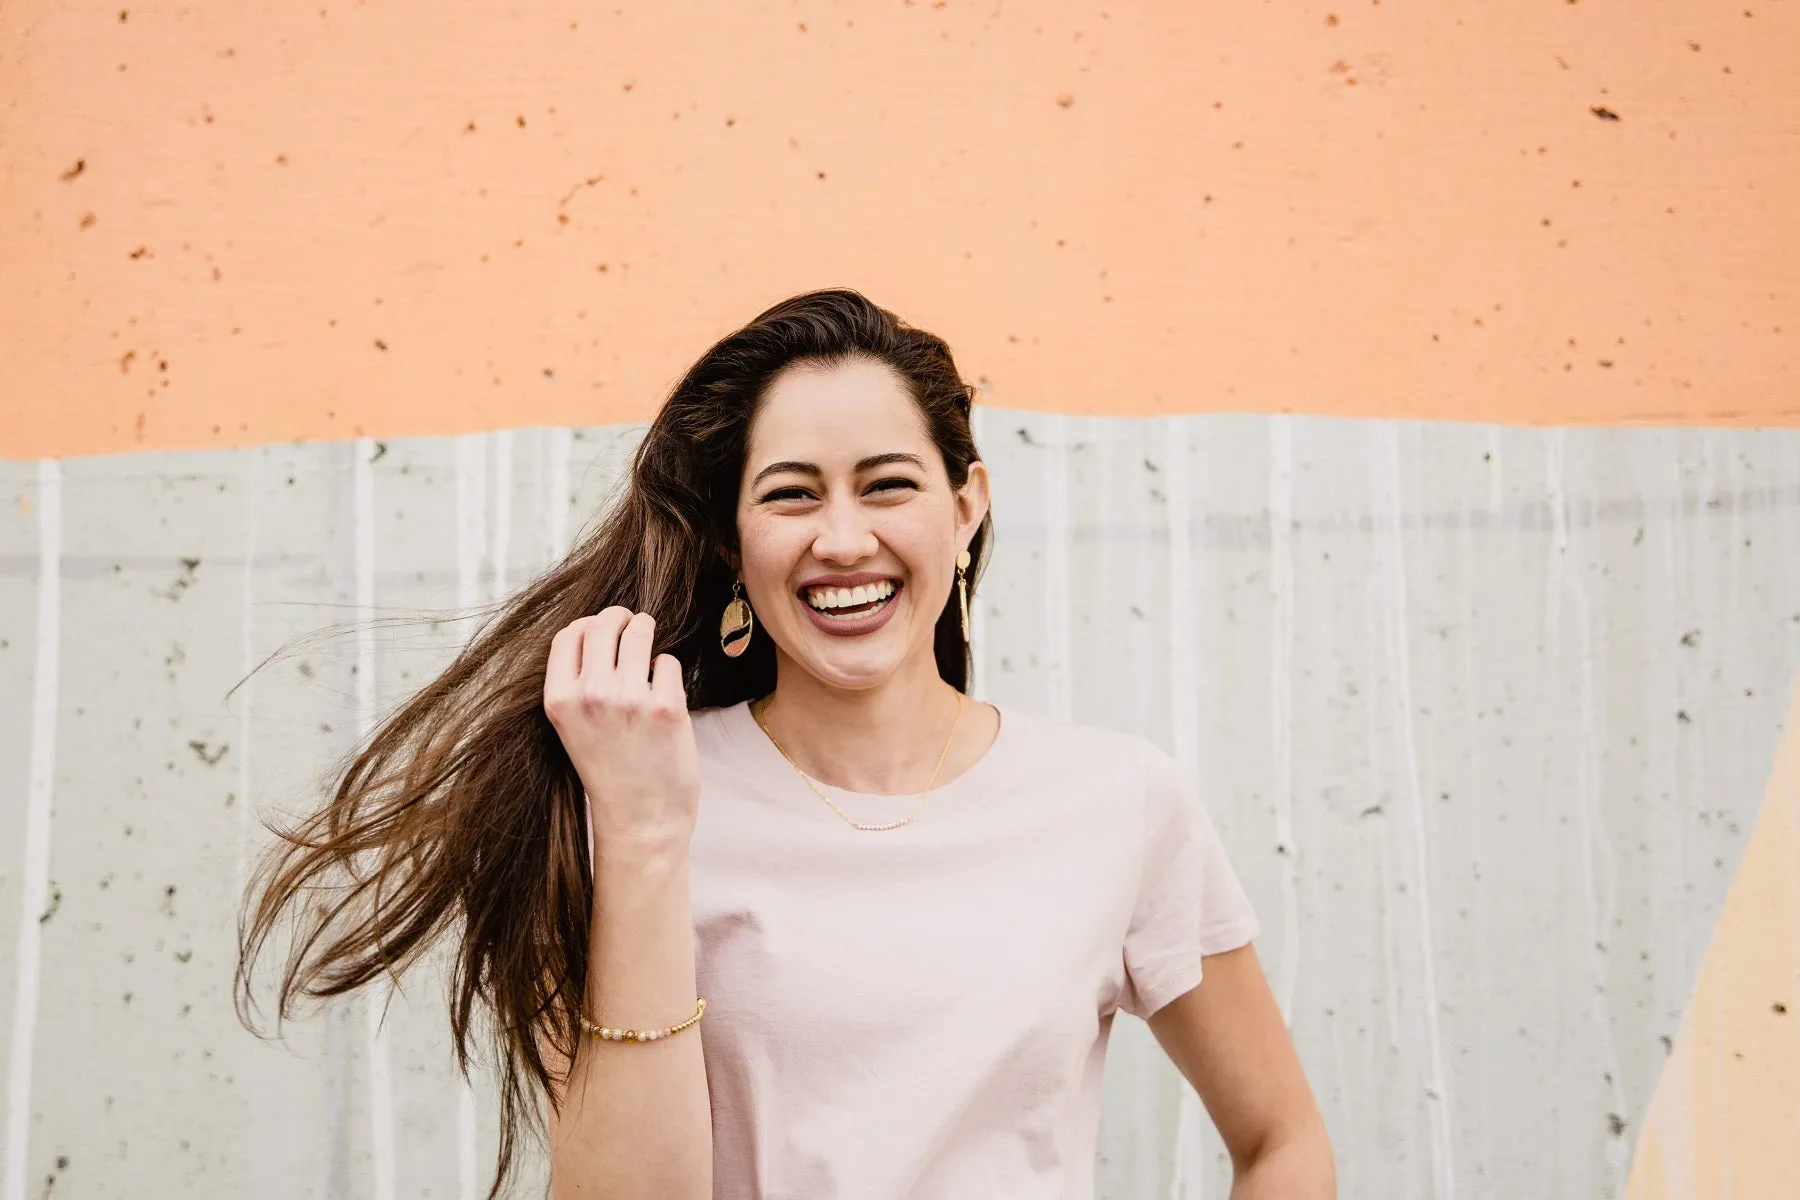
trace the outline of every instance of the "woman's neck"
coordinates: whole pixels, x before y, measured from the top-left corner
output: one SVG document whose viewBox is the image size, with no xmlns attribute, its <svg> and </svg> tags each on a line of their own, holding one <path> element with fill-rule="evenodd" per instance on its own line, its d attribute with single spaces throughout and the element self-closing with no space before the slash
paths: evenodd
<svg viewBox="0 0 1800 1200">
<path fill-rule="evenodd" d="M 760 712 L 772 736 L 803 771 L 823 783 L 855 792 L 903 794 L 922 791 L 941 756 L 945 759 L 937 781 L 941 785 L 959 773 L 991 743 L 992 733 L 980 734 L 975 727 L 986 728 L 991 710 L 964 699 L 959 722 L 957 692 L 939 676 L 933 661 L 928 674 L 917 670 L 899 673 L 879 687 L 854 690 L 833 688 L 790 662 L 778 666 L 778 685 Z M 969 748 L 971 731 L 979 740 L 972 757 L 957 750 Z M 956 739 L 946 756 L 945 743 L 956 723 Z"/>
</svg>

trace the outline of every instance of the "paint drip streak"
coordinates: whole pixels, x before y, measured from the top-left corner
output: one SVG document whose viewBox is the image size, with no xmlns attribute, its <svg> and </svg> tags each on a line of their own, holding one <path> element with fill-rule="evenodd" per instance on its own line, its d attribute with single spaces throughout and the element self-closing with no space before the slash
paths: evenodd
<svg viewBox="0 0 1800 1200">
<path fill-rule="evenodd" d="M 1045 512 L 1044 558 L 1045 644 L 1049 667 L 1049 707 L 1051 716 L 1065 720 L 1072 716 L 1072 674 L 1069 613 L 1070 570 L 1069 552 L 1072 541 L 1068 507 L 1068 456 L 1072 453 L 1068 417 L 1048 414 L 1043 420 L 1048 444 L 1044 458 Z"/>
<path fill-rule="evenodd" d="M 1292 419 L 1281 415 L 1270 418 L 1271 458 L 1270 485 L 1270 589 L 1274 606 L 1271 680 L 1274 775 L 1275 832 L 1283 910 L 1283 941 L 1275 993 L 1284 1022 L 1291 1026 L 1293 1001 L 1299 974 L 1301 932 L 1297 882 L 1298 849 L 1294 838 L 1292 763 L 1294 608 L 1294 563 L 1292 538 L 1294 499 Z"/>
<path fill-rule="evenodd" d="M 456 440 L 457 457 L 456 498 L 458 605 L 466 613 L 481 602 L 482 548 L 486 538 L 485 475 L 482 435 L 465 435 Z M 472 1089 L 467 1079 L 459 1080 L 457 1103 L 457 1141 L 458 1193 L 461 1200 L 474 1200 L 480 1194 L 475 1174 L 476 1116 Z"/>
<path fill-rule="evenodd" d="M 3 1200 L 26 1200 L 32 1101 L 32 1076 L 40 984 L 43 917 L 47 907 L 60 664 L 61 574 L 63 519 L 61 467 L 59 462 L 50 458 L 39 463 L 37 500 L 39 533 L 37 622 L 31 737 L 29 753 L 13 1013 L 8 1075 Z"/>
<path fill-rule="evenodd" d="M 1169 448 L 1165 462 L 1165 482 L 1168 504 L 1169 665 L 1171 738 L 1174 756 L 1192 776 L 1199 771 L 1200 723 L 1198 689 L 1198 652 L 1195 639 L 1196 615 L 1189 611 L 1194 602 L 1191 471 L 1188 424 L 1178 417 L 1167 419 L 1163 443 Z M 1196 1092 L 1185 1079 L 1179 1081 L 1170 1200 L 1199 1200 L 1204 1194 L 1206 1117 Z"/>
<path fill-rule="evenodd" d="M 1409 607 L 1402 519 L 1403 513 L 1397 431 L 1392 424 L 1385 423 L 1371 429 L 1376 442 L 1377 489 L 1385 503 L 1384 520 L 1380 523 L 1384 552 L 1380 556 L 1387 583 L 1388 618 L 1387 625 L 1397 698 L 1401 790 L 1406 797 L 1411 838 L 1411 878 L 1416 905 L 1421 966 L 1422 1006 L 1429 1065 L 1425 1086 L 1432 1142 L 1434 1193 L 1437 1200 L 1448 1200 L 1455 1195 L 1451 1101 L 1442 1048 L 1430 885 L 1430 851 L 1423 806 L 1419 761 L 1414 728 L 1409 636 L 1406 625 Z"/>
<path fill-rule="evenodd" d="M 1547 446 L 1547 481 L 1553 521 L 1552 562 L 1547 573 L 1572 595 L 1578 648 L 1581 735 L 1578 751 L 1578 810 L 1580 819 L 1583 898 L 1589 923 L 1593 965 L 1592 1024 L 1598 1035 L 1612 1119 L 1624 1125 L 1630 1119 L 1621 1076 L 1621 1067 L 1607 1006 L 1608 964 L 1606 945 L 1612 929 L 1617 887 L 1614 853 L 1598 809 L 1601 790 L 1602 721 L 1596 710 L 1599 702 L 1590 607 L 1580 574 L 1580 563 L 1570 563 L 1570 538 L 1566 486 L 1566 432 L 1554 430 Z M 1606 1138 L 1606 1156 L 1611 1175 L 1609 1196 L 1623 1196 L 1629 1166 L 1626 1139 L 1617 1135 Z M 1553 592 L 1550 625 L 1553 640 L 1560 621 L 1560 588 Z"/>
<path fill-rule="evenodd" d="M 486 487 L 486 476 L 481 435 L 466 435 L 457 439 L 456 514 L 457 541 L 458 605 L 464 609 L 472 609 L 482 602 L 481 576 L 483 551 L 487 536 L 485 525 L 486 513 L 483 497 Z"/>
<path fill-rule="evenodd" d="M 550 564 L 561 560 L 568 551 L 569 538 L 568 534 L 571 481 L 572 431 L 564 426 L 546 430 L 543 506 L 545 515 L 546 557 Z"/>
<path fill-rule="evenodd" d="M 243 564 L 241 584 L 240 653 L 237 734 L 235 748 L 237 763 L 236 805 L 237 809 L 236 844 L 234 855 L 233 897 L 243 897 L 248 886 L 255 829 L 252 793 L 252 726 L 256 656 L 254 611 L 263 449 L 245 451 L 246 462 L 240 477 L 245 513 Z M 261 1154 L 257 1154 L 252 1177 L 257 1195 L 264 1194 L 271 1175 Z M 255 1106 L 251 1123 L 259 1132 L 269 1128 L 260 1093 L 252 1091 L 250 1101 Z"/>
<path fill-rule="evenodd" d="M 510 553 L 513 477 L 513 433 L 509 430 L 499 430 L 492 435 L 494 456 L 494 484 L 492 542 L 489 558 L 491 573 L 491 599 L 497 602 L 505 597 L 508 585 L 507 569 Z"/>
<path fill-rule="evenodd" d="M 255 588 L 255 560 L 257 551 L 262 451 L 247 451 L 247 464 L 242 476 L 246 513 L 243 575 L 241 588 L 240 673 L 241 680 L 237 740 L 237 847 L 235 857 L 234 894 L 241 896 L 247 886 L 248 860 L 252 836 L 251 801 L 251 746 L 253 682 L 250 676 L 256 665 L 253 608 Z"/>
<path fill-rule="evenodd" d="M 373 439 L 364 437 L 355 442 L 353 472 L 354 602 L 357 622 L 355 708 L 358 742 L 365 742 L 374 729 L 376 656 L 373 631 L 369 624 L 374 612 L 375 536 L 373 506 Z M 392 985 L 384 976 L 371 981 L 365 998 L 369 1068 L 371 1141 L 374 1200 L 393 1200 L 395 1193 L 395 1145 L 389 1041 L 384 1022 Z"/>
</svg>

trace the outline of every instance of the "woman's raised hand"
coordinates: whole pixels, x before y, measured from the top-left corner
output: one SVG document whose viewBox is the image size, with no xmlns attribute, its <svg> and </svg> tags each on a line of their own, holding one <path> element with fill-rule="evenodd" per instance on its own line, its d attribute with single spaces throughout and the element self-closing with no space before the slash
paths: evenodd
<svg viewBox="0 0 1800 1200">
<path fill-rule="evenodd" d="M 698 755 L 688 712 L 680 662 L 667 652 L 651 658 L 655 619 L 616 605 L 574 622 L 555 634 L 548 656 L 543 705 L 588 794 L 595 862 L 616 856 L 685 852 L 694 827 L 699 795 Z"/>
</svg>

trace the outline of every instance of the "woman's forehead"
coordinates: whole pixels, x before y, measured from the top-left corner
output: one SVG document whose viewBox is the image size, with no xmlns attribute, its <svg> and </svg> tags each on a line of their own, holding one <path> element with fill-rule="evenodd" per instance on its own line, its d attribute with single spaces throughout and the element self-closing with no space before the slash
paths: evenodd
<svg viewBox="0 0 1800 1200">
<path fill-rule="evenodd" d="M 764 396 L 750 431 L 747 467 L 759 470 L 754 460 L 801 458 L 821 463 L 840 459 L 852 462 L 870 453 L 918 449 L 929 441 L 924 416 L 901 379 L 887 365 L 862 359 L 831 367 L 809 365 L 789 369 L 777 377 Z"/>
</svg>

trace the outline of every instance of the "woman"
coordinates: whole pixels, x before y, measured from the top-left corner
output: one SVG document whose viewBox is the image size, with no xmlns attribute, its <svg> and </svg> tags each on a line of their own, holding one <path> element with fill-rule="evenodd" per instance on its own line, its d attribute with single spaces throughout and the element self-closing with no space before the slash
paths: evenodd
<svg viewBox="0 0 1800 1200">
<path fill-rule="evenodd" d="M 1140 739 L 968 700 L 967 611 L 990 535 L 988 479 L 970 435 L 971 398 L 946 344 L 844 289 L 788 299 L 711 348 L 679 383 L 640 444 L 623 497 L 578 549 L 513 599 L 441 676 L 392 716 L 346 770 L 329 805 L 279 847 L 252 888 L 238 983 L 247 1003 L 250 965 L 285 912 L 301 926 L 279 990 L 284 1015 L 299 997 L 335 995 L 410 963 L 446 928 L 457 940 L 450 1016 L 465 1068 L 477 1010 L 492 1016 L 504 1111 L 497 1195 L 538 1092 L 547 1096 L 553 1194 L 559 1197 L 1068 1198 L 1091 1196 L 1102 1062 L 1114 1010 L 1139 1014 L 1204 1100 L 1232 1156 L 1239 1200 L 1331 1197 L 1334 1171 L 1322 1122 L 1250 944 L 1257 924 L 1202 806 L 1170 759 Z"/>
</svg>

